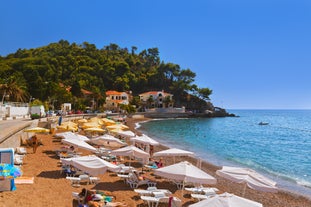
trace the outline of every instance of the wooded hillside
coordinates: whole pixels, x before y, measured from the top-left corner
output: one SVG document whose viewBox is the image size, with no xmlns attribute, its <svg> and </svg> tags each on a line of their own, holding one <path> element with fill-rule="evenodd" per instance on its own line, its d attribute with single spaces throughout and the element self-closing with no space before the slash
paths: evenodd
<svg viewBox="0 0 311 207">
<path fill-rule="evenodd" d="M 199 109 L 204 109 L 207 107 L 206 100 L 208 100 L 212 92 L 209 88 L 200 88 L 194 84 L 196 74 L 189 69 L 182 69 L 178 64 L 172 63 L 166 63 L 160 59 L 158 48 L 145 49 L 139 52 L 137 47 L 125 48 L 121 48 L 116 44 L 111 44 L 101 49 L 96 48 L 96 46 L 87 42 L 81 44 L 71 43 L 65 40 L 60 40 L 59 42 L 50 44 L 42 47 L 31 49 L 20 49 L 14 53 L 0 58 L 0 94 L 9 94 L 9 101 L 18 101 L 29 102 L 30 98 L 33 97 L 49 104 L 53 103 L 57 108 L 61 103 L 68 102 L 73 103 L 73 108 L 82 110 L 89 105 L 90 99 L 96 100 L 96 105 L 99 107 L 104 103 L 106 90 L 131 91 L 134 97 L 140 93 L 152 90 L 163 91 L 174 94 L 174 105 L 177 107 L 185 106 L 188 110 Z M 84 96 L 83 91 L 91 92 L 91 96 Z M 134 98 L 133 104 L 139 104 L 137 98 Z"/>
</svg>

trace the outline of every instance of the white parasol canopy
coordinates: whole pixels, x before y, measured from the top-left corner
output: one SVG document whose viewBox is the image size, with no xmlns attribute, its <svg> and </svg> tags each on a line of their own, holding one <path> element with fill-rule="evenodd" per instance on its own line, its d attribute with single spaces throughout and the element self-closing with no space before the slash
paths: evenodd
<svg viewBox="0 0 311 207">
<path fill-rule="evenodd" d="M 277 191 L 276 182 L 273 181 L 267 178 L 253 170 L 248 168 L 232 167 L 227 166 L 223 166 L 222 170 L 218 170 L 217 169 L 216 174 L 237 183 L 245 183 L 245 187 L 247 186 L 255 190 L 257 190 L 267 192 L 275 192 Z M 245 191 L 245 189 L 244 188 L 244 190 L 243 195 Z"/>
<path fill-rule="evenodd" d="M 113 155 L 120 156 L 126 156 L 140 158 L 144 160 L 142 161 L 146 164 L 149 159 L 150 155 L 144 151 L 132 145 L 111 151 L 112 156 Z"/>
<path fill-rule="evenodd" d="M 130 130 L 124 130 L 120 129 L 116 128 L 118 129 L 111 129 L 110 132 L 113 133 L 123 136 L 128 137 L 134 137 L 135 135 L 135 133 Z"/>
<path fill-rule="evenodd" d="M 132 140 L 135 144 L 135 142 L 142 143 L 147 145 L 151 145 L 155 146 L 160 145 L 158 144 L 160 143 L 155 140 L 144 134 L 142 136 L 138 136 L 131 138 L 131 142 Z"/>
<path fill-rule="evenodd" d="M 171 148 L 169 149 L 157 152 L 153 154 L 153 157 L 173 157 L 174 161 L 175 164 L 175 157 L 178 156 L 194 156 L 194 153 L 189 151 L 179 149 L 175 148 Z"/>
<path fill-rule="evenodd" d="M 92 152 L 96 152 L 98 150 L 84 141 L 78 139 L 68 138 L 66 139 L 62 139 L 61 142 L 74 146 L 78 148 L 84 149 Z"/>
<path fill-rule="evenodd" d="M 113 164 L 102 159 L 101 159 L 94 155 L 89 155 L 91 156 L 86 156 L 70 158 L 62 159 L 62 163 L 64 164 L 71 165 L 91 175 L 96 176 L 103 174 L 108 170 L 116 172 L 117 171 L 121 168 L 120 167 Z"/>
<path fill-rule="evenodd" d="M 127 145 L 127 144 L 123 142 L 119 139 L 111 135 L 107 134 L 97 137 L 91 139 L 90 142 L 91 142 L 98 145 L 105 145 L 109 146 L 110 142 L 116 143 L 118 147 L 123 146 Z"/>
<path fill-rule="evenodd" d="M 188 206 L 191 207 L 262 207 L 264 206 L 260 203 L 244 198 L 228 193 L 223 193 L 223 194 L 211 196 L 208 198 L 197 203 Z"/>
<path fill-rule="evenodd" d="M 77 139 L 83 141 L 87 141 L 90 139 L 86 137 L 86 136 L 75 133 L 68 131 L 67 132 L 63 132 L 55 134 L 55 136 L 60 137 L 62 137 L 66 139 Z"/>
<path fill-rule="evenodd" d="M 157 169 L 154 170 L 154 174 L 163 177 L 173 180 L 177 181 L 181 181 L 184 183 L 206 184 L 216 184 L 217 180 L 212 176 L 188 162 L 187 161 L 183 161 L 183 162 L 178 163 L 164 167 Z"/>
</svg>

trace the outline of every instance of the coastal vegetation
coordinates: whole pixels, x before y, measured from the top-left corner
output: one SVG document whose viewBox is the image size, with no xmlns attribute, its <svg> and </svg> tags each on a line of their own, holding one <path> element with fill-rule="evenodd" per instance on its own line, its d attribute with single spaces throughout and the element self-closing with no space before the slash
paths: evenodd
<svg viewBox="0 0 311 207">
<path fill-rule="evenodd" d="M 0 94 L 6 95 L 10 101 L 32 102 L 33 97 L 45 103 L 48 107 L 59 108 L 62 103 L 71 102 L 74 110 L 83 110 L 92 103 L 96 105 L 96 109 L 100 111 L 105 99 L 105 93 L 107 90 L 130 91 L 134 98 L 131 104 L 139 105 L 139 99 L 135 98 L 138 94 L 148 91 L 156 90 L 157 91 L 163 90 L 174 95 L 174 100 L 166 100 L 169 101 L 174 101 L 174 106 L 177 107 L 185 106 L 187 110 L 197 110 L 202 111 L 210 108 L 212 106 L 208 102 L 212 90 L 208 88 L 200 88 L 194 83 L 196 74 L 189 69 L 182 69 L 177 63 L 164 62 L 160 57 L 158 48 L 154 48 L 144 49 L 139 52 L 137 47 L 133 46 L 129 49 L 120 47 L 116 44 L 111 44 L 99 49 L 93 44 L 86 42 L 81 44 L 71 43 L 65 40 L 61 40 L 58 42 L 49 44 L 45 46 L 31 49 L 19 49 L 15 52 L 4 57 L 0 57 Z"/>
</svg>

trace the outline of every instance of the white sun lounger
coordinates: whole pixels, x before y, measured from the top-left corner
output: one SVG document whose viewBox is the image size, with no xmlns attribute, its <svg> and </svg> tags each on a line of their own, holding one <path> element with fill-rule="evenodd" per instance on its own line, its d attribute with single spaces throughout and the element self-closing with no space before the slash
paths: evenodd
<svg viewBox="0 0 311 207">
<path fill-rule="evenodd" d="M 82 180 L 78 177 L 66 177 L 66 179 L 71 181 L 71 185 L 77 187 L 81 186 L 80 185 L 80 181 Z"/>
</svg>

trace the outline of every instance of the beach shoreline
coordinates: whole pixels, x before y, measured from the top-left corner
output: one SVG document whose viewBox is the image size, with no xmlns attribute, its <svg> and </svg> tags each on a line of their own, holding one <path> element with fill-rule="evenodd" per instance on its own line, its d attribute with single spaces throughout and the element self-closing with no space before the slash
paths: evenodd
<svg viewBox="0 0 311 207">
<path fill-rule="evenodd" d="M 201 160 L 201 165 L 203 170 L 208 173 L 217 178 L 218 182 L 220 179 L 222 184 L 221 184 L 224 189 L 228 189 L 229 190 L 235 188 L 231 186 L 229 186 L 230 185 L 237 186 L 241 185 L 240 184 L 234 183 L 231 182 L 227 180 L 227 181 L 220 177 L 216 175 L 215 171 L 221 169 L 221 167 L 207 161 L 203 160 Z M 302 198 L 302 200 L 306 200 L 306 202 L 311 204 L 311 198 L 306 195 L 300 194 L 298 192 L 294 191 L 290 191 L 290 189 L 282 189 L 284 188 L 278 190 L 280 191 L 276 194 L 280 194 L 280 199 L 286 199 L 293 200 L 298 198 Z M 145 118 L 137 119 L 129 118 L 131 119 L 127 119 L 127 123 L 131 130 L 135 131 L 135 133 L 140 134 L 142 134 L 138 127 L 139 123 L 145 122 L 153 120 L 154 119 L 149 118 Z M 184 157 L 181 159 L 185 159 L 189 161 L 195 165 L 198 161 L 196 157 Z M 168 149 L 169 147 L 162 144 L 156 148 L 156 152 L 164 149 Z M 262 201 L 265 196 L 261 196 L 263 197 L 261 198 L 256 201 L 261 202 L 266 206 L 271 206 L 271 203 L 267 202 L 270 205 L 265 205 Z M 253 191 L 255 192 L 252 192 L 252 194 L 257 196 L 254 197 L 261 197 L 257 195 L 255 195 L 259 193 L 266 194 L 266 193 Z M 230 183 L 226 188 L 223 185 L 223 181 L 224 183 L 226 182 Z M 239 192 L 234 190 L 235 191 L 226 191 L 229 192 L 234 192 L 234 194 L 239 195 Z M 244 196 L 244 197 L 255 200 L 253 196 L 248 197 Z M 303 206 L 303 204 L 302 204 L 298 206 Z M 254 190 L 248 189 L 252 191 Z M 241 193 L 240 196 L 242 196 Z M 310 204 L 306 205 L 307 206 Z"/>
<path fill-rule="evenodd" d="M 27 147 L 27 154 L 24 159 L 24 163 L 21 167 L 24 177 L 33 177 L 33 184 L 16 184 L 17 191 L 5 191 L 0 193 L 0 207 L 29 206 L 48 206 L 77 207 L 77 202 L 73 200 L 72 192 L 80 192 L 84 188 L 102 191 L 107 195 L 113 196 L 113 201 L 125 203 L 130 207 L 138 206 L 141 207 L 147 207 L 148 205 L 142 201 L 137 193 L 127 185 L 115 173 L 107 172 L 99 177 L 101 182 L 94 184 L 83 184 L 77 187 L 72 186 L 70 182 L 62 172 L 59 158 L 55 155 L 55 150 L 59 149 L 62 145 L 59 140 L 55 139 L 51 134 L 38 134 L 38 138 L 42 140 L 43 145 L 38 147 L 37 152 L 33 153 L 31 148 Z M 247 188 L 244 197 L 261 203 L 266 207 L 311 207 L 311 200 L 299 195 L 281 191 L 277 193 L 268 193 L 260 192 Z M 216 175 L 215 172 L 219 167 L 203 161 L 201 167 L 202 170 L 217 178 L 217 184 L 212 186 L 219 189 L 219 193 L 228 192 L 241 196 L 245 185 L 233 183 Z M 197 202 L 198 201 L 190 197 L 190 193 L 177 189 L 175 184 L 163 179 L 153 177 L 157 182 L 157 187 L 169 189 L 175 196 L 181 199 L 184 207 Z M 128 118 L 126 121 L 129 128 L 138 134 L 142 134 L 136 127 L 137 123 L 151 119 L 138 119 Z M 195 165 L 197 161 L 195 158 L 187 157 L 176 158 L 176 162 L 183 160 L 187 160 Z M 167 146 L 161 145 L 154 147 L 154 152 L 168 148 Z M 78 149 L 84 155 L 90 154 L 89 152 Z M 168 159 L 166 165 L 172 160 Z M 143 190 L 147 186 L 141 186 Z M 146 173 L 147 176 L 151 174 Z"/>
</svg>

